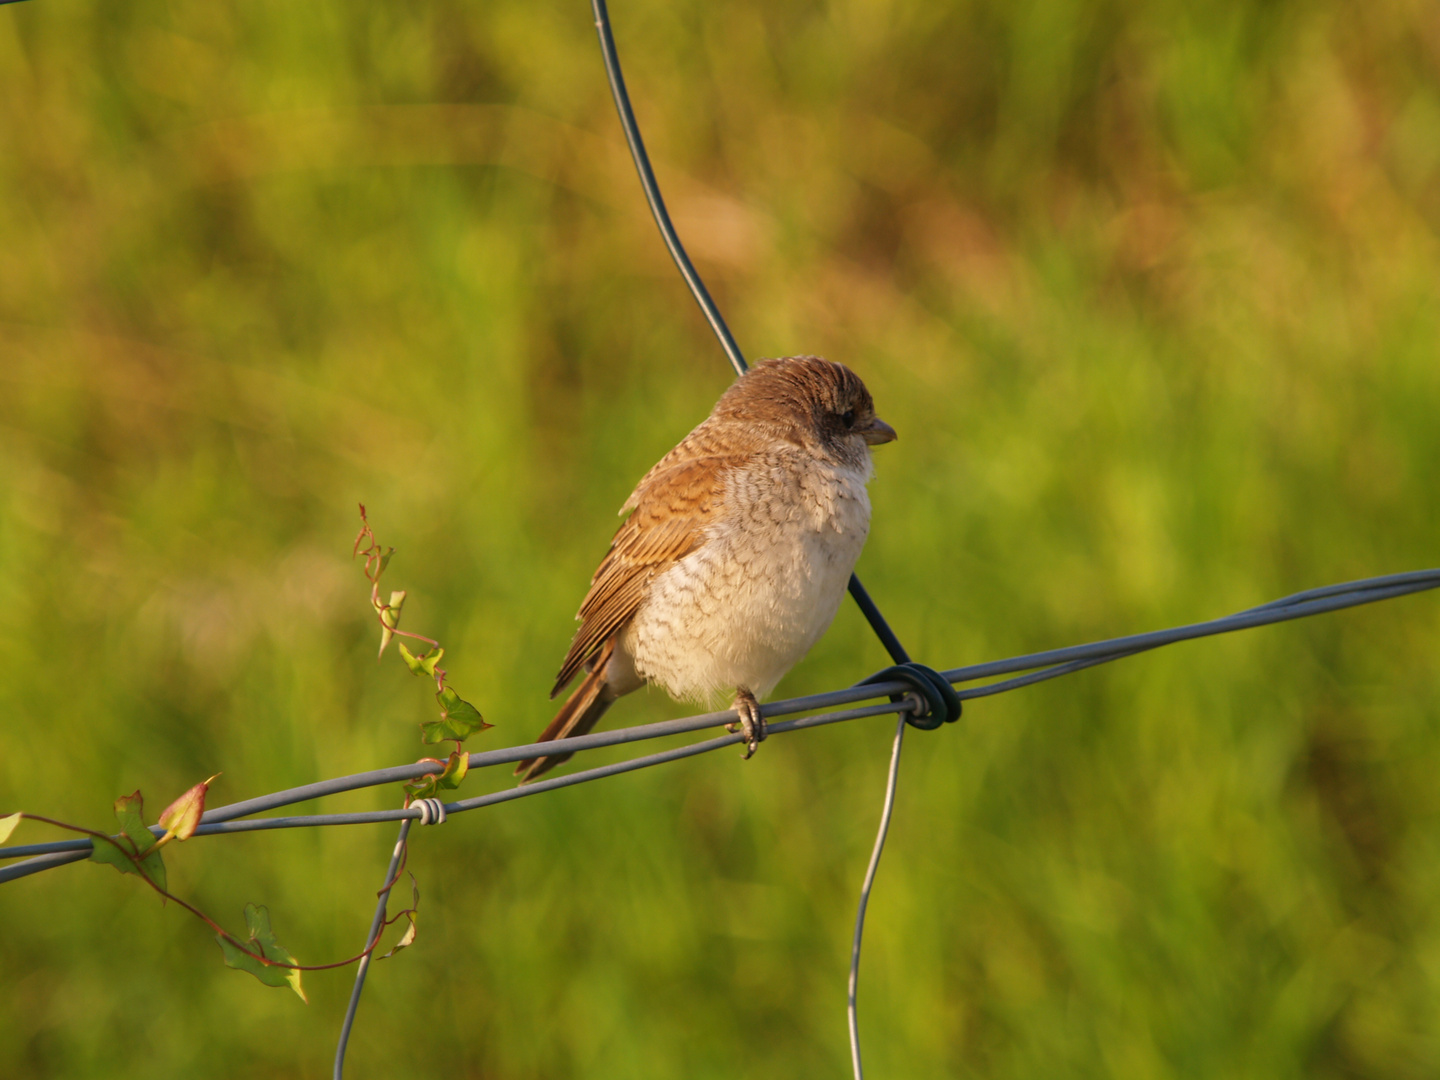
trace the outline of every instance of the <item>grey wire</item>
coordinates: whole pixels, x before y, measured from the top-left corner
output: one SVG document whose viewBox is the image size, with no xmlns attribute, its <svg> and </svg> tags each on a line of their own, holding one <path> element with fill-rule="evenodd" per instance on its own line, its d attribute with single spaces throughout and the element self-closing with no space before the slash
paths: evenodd
<svg viewBox="0 0 1440 1080">
<path fill-rule="evenodd" d="M 202 816 L 201 835 L 220 831 L 206 826 L 346 791 L 410 780 L 435 771 L 436 765 L 432 762 L 390 767 L 317 782 L 211 809 Z M 647 740 L 725 725 L 735 720 L 733 709 L 569 738 L 566 742 L 567 752 Z M 898 682 L 870 684 L 766 704 L 762 712 L 768 718 L 885 696 L 907 689 L 907 684 Z M 469 755 L 469 770 L 516 762 L 555 749 L 551 743 L 532 743 Z M 91 840 L 81 839 L 0 848 L 0 858 L 20 858 L 66 851 L 91 851 Z M 353 815 L 327 815 L 324 824 L 359 823 L 398 819 L 408 813 L 397 809 Z M 164 835 L 159 825 L 150 827 L 154 836 Z"/>
<path fill-rule="evenodd" d="M 962 692 L 958 696 L 971 699 L 1009 691 L 1177 641 L 1286 619 L 1435 587 L 1434 571 L 1423 571 L 1312 589 L 1265 604 L 1220 620 L 1066 650 L 1057 650 L 1048 655 L 1052 662 L 1067 656 L 1078 657 L 1028 674 Z M 899 761 L 907 719 L 903 715 L 897 725 L 880 824 L 862 889 L 857 912 L 848 985 L 847 1015 L 854 1080 L 864 1080 L 859 1038 L 857 996 L 860 957 L 866 909 L 883 850 L 893 810 Z M 967 668 L 945 674 L 952 682 L 965 681 Z M 1013 662 L 1040 658 L 1033 655 Z M 994 665 L 980 667 L 994 672 Z"/>
<path fill-rule="evenodd" d="M 591 0 L 608 78 L 619 116 L 646 198 L 666 246 L 738 376 L 744 374 L 747 365 L 727 325 L 690 261 L 671 221 L 648 158 L 625 84 L 609 21 L 605 0 Z M 851 573 L 847 589 L 896 665 L 910 662 L 909 655 L 857 576 Z M 883 828 L 865 890 L 862 894 L 857 924 L 856 963 L 865 903 L 883 845 Z M 852 1047 L 858 1080 L 859 1074 L 858 1034 L 853 1022 L 854 1004 L 853 992 L 855 972 L 852 967 Z M 892 776 L 883 811 L 883 820 L 888 824 L 894 795 L 893 762 Z M 898 734 L 895 752 L 898 758 L 900 736 Z M 903 716 L 899 726 L 903 734 Z"/>
<path fill-rule="evenodd" d="M 445 804 L 446 814 L 459 813 L 676 760 L 741 742 L 744 735 L 737 733 L 715 739 L 464 800 Z M 422 814 L 417 806 L 367 812 L 254 819 L 242 821 L 212 821 L 199 825 L 193 836 L 206 836 L 286 828 L 360 824 L 402 820 L 418 820 Z M 0 848 L 0 857 L 22 858 L 44 848 L 44 853 L 0 870 L 0 883 L 21 878 L 51 867 L 87 859 L 93 841 L 83 839 L 46 845 Z M 898 704 L 890 702 L 766 724 L 770 734 L 780 734 L 849 720 L 906 711 L 912 706 L 903 701 Z M 556 748 L 552 742 L 494 752 L 514 761 L 516 752 L 529 749 L 527 756 Z M 891 694 L 907 688 L 904 684 L 888 684 Z M 723 722 L 734 722 L 734 712 L 720 715 Z M 886 692 L 886 683 L 865 690 Z M 769 717 L 771 705 L 761 710 Z"/>
<path fill-rule="evenodd" d="M 952 684 L 1016 672 L 1028 674 L 959 692 L 962 699 L 989 696 L 1176 642 L 1291 620 L 1440 587 L 1440 568 L 1377 577 L 1306 590 L 1220 619 L 954 669 L 943 674 Z M 354 814 L 314 815 L 239 821 L 240 816 L 337 792 L 409 779 L 434 769 L 433 764 L 411 764 L 333 779 L 207 811 L 195 836 L 296 827 L 402 820 L 401 838 L 421 815 L 419 807 Z M 743 741 L 744 735 L 738 733 L 445 805 L 447 814 L 481 808 L 704 753 Z M 852 955 L 848 1001 L 852 1062 L 857 1080 L 861 1078 L 856 1002 L 859 954 L 865 912 L 893 811 L 899 756 L 905 722 L 903 717 L 897 730 L 879 831 L 861 894 Z M 640 741 L 697 730 L 733 721 L 733 710 L 622 729 L 566 740 L 567 752 Z M 93 844 L 87 839 L 0 848 L 0 857 L 25 859 L 0 870 L 0 883 L 18 879 L 51 867 L 85 859 Z M 767 718 L 897 693 L 907 688 L 899 682 L 867 685 L 774 703 L 762 709 Z M 907 700 L 843 710 L 766 724 L 773 735 L 869 716 L 908 711 L 913 706 Z M 471 769 L 519 761 L 555 747 L 545 742 L 470 755 Z M 335 1076 L 339 1077 L 345 1048 L 368 963 L 362 961 L 337 1052 Z M 383 921 L 383 895 L 376 916 Z M 394 882 L 394 858 L 387 881 Z"/>
<path fill-rule="evenodd" d="M 1440 568 L 1370 578 L 1307 590 L 1220 619 L 957 668 L 943 673 L 954 684 L 1016 672 L 1029 672 L 1015 678 L 958 691 L 966 699 L 993 695 L 1172 643 L 1300 618 L 1440 587 Z M 318 824 L 353 824 L 419 817 L 418 809 L 361 813 L 261 819 L 219 828 L 234 819 L 339 792 L 412 779 L 434 769 L 434 765 L 408 764 L 327 780 L 206 811 L 198 835 Z M 598 733 L 566 740 L 567 753 L 696 731 L 734 721 L 734 712 L 724 711 Z M 88 857 L 92 841 L 81 839 L 0 848 L 0 858 L 28 860 L 0 869 L 0 883 Z M 900 682 L 861 686 L 767 704 L 762 711 L 769 718 L 886 696 L 908 688 Z M 468 809 L 592 779 L 676 759 L 671 751 L 527 786 L 463 802 Z M 470 755 L 471 769 L 515 762 L 554 749 L 553 744 L 534 743 Z M 879 706 L 872 709 L 846 710 L 787 724 L 769 724 L 770 731 L 796 730 L 895 710 Z M 449 813 L 461 804 L 447 804 Z"/>
<path fill-rule="evenodd" d="M 646 199 L 666 247 L 737 375 L 744 375 L 747 364 L 723 317 L 689 258 L 670 217 L 647 153 L 626 87 L 604 0 L 592 0 L 592 8 L 607 76 L 619 117 Z M 852 573 L 848 585 L 849 591 L 895 664 L 907 663 L 910 657 L 857 577 Z"/>
<path fill-rule="evenodd" d="M 1440 585 L 1440 571 L 1427 570 L 1329 586 L 1287 597 L 1219 620 L 956 669 L 943 673 L 952 684 L 1022 671 L 1029 674 L 960 692 L 962 699 L 989 696 L 1172 643 L 1292 619 L 1404 595 Z M 342 791 L 411 779 L 434 768 L 418 763 L 343 777 L 229 805 L 207 813 L 196 835 L 401 819 L 400 831 L 372 926 L 371 941 L 383 923 L 388 896 L 411 823 L 422 815 L 418 808 L 354 814 L 314 815 L 241 821 L 236 818 Z M 644 191 L 665 244 L 737 375 L 747 371 L 743 355 L 679 240 L 655 178 L 628 98 L 604 0 L 591 0 L 602 53 L 620 117 Z M 859 958 L 866 910 L 892 814 L 908 704 L 853 709 L 769 726 L 776 733 L 897 711 L 902 713 L 894 739 L 881 822 L 860 897 L 849 980 L 848 1013 L 854 1076 L 862 1080 L 856 1001 Z M 445 806 L 447 813 L 462 812 L 695 755 L 742 741 L 738 733 Z M 31 858 L 0 871 L 0 883 L 86 857 L 93 845 L 89 839 L 0 849 L 0 858 Z M 566 741 L 568 752 L 696 730 L 728 721 L 729 713 L 693 717 Z M 852 575 L 849 591 L 897 665 L 909 657 L 858 580 Z M 342 1077 L 344 1055 L 370 960 L 369 953 L 361 959 L 337 1049 L 334 1077 Z M 532 756 L 536 744 L 470 756 L 471 769 Z M 853 701 L 895 691 L 895 684 L 881 684 Z M 800 709 L 781 709 L 795 701 L 765 708 L 767 716 Z"/>
<path fill-rule="evenodd" d="M 376 909 L 369 934 L 366 939 L 367 948 L 375 943 L 384 923 L 389 896 L 399 870 L 412 820 L 407 818 L 401 824 L 382 888 L 379 892 Z M 342 1080 L 345 1053 L 373 952 L 364 953 L 359 961 L 354 984 L 338 1041 L 333 1073 L 334 1080 Z"/>
<path fill-rule="evenodd" d="M 877 873 L 892 815 L 896 793 L 899 763 L 908 718 L 902 715 L 895 730 L 881 817 L 869 864 L 861 889 L 855 925 L 849 974 L 847 1012 L 853 1073 L 855 1080 L 863 1080 L 858 1024 L 857 996 L 860 958 L 868 899 Z"/>
<path fill-rule="evenodd" d="M 605 0 L 592 0 L 592 9 L 609 82 L 628 144 L 647 200 L 666 247 L 738 376 L 745 373 L 747 366 L 739 347 L 686 252 L 671 221 L 646 151 L 626 88 L 610 26 Z"/>
<path fill-rule="evenodd" d="M 1083 660 L 1107 661 L 1176 642 L 1256 627 L 1369 603 L 1440 587 L 1440 569 L 1428 569 L 1355 581 L 1309 590 L 1214 620 L 1015 657 L 941 672 L 952 684 Z M 999 690 L 992 686 L 959 691 L 961 699 L 985 696 Z M 1058 670 L 1043 677 L 1066 673 Z M 1031 679 L 1019 685 L 1028 685 L 1036 679 Z"/>
</svg>

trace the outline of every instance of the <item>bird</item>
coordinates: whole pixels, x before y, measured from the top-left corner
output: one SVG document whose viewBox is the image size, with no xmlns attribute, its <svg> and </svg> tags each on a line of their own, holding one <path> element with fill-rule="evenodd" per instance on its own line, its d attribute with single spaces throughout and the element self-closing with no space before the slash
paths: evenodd
<svg viewBox="0 0 1440 1080">
<path fill-rule="evenodd" d="M 747 370 L 721 395 L 709 416 L 644 475 L 619 512 L 624 517 L 576 615 L 580 623 L 549 695 L 555 699 L 583 668 L 584 676 L 537 741 L 544 742 L 587 734 L 616 700 L 648 683 L 661 686 L 675 699 L 704 702 L 731 690 L 749 758 L 766 733 L 759 703 L 831 625 L 868 534 L 871 510 L 866 486 L 873 473 L 871 447 L 896 440 L 896 430 L 876 416 L 870 393 L 857 375 L 840 363 L 809 355 L 765 359 Z M 523 784 L 532 781 L 572 756 L 559 752 L 521 761 L 515 770 Z"/>
</svg>

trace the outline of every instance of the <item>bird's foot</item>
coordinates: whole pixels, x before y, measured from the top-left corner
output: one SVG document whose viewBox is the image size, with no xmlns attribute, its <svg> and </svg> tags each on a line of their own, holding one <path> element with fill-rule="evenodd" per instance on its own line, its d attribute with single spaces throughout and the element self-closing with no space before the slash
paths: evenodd
<svg viewBox="0 0 1440 1080">
<path fill-rule="evenodd" d="M 759 743 L 767 737 L 767 727 L 757 699 L 748 689 L 742 687 L 738 689 L 734 707 L 739 717 L 739 721 L 727 725 L 727 731 L 734 732 L 738 730 L 744 731 L 746 749 L 742 759 L 748 760 L 755 752 Z"/>
</svg>

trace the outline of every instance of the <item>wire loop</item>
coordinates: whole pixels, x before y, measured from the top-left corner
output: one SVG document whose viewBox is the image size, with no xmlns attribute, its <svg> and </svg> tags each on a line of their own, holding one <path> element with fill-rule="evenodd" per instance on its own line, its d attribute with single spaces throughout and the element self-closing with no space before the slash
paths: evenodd
<svg viewBox="0 0 1440 1080">
<path fill-rule="evenodd" d="M 887 668 L 867 678 L 857 685 L 902 681 L 908 684 L 914 690 L 890 695 L 890 700 L 897 703 L 918 693 L 926 708 L 921 712 L 912 712 L 906 717 L 907 723 L 921 730 L 933 730 L 945 723 L 952 723 L 960 718 L 963 708 L 960 697 L 948 681 L 938 671 L 913 661 Z"/>
<path fill-rule="evenodd" d="M 412 804 L 412 808 L 420 808 L 419 824 L 423 826 L 435 824 L 443 824 L 446 819 L 445 806 L 440 799 L 431 797 L 417 800 Z"/>
</svg>

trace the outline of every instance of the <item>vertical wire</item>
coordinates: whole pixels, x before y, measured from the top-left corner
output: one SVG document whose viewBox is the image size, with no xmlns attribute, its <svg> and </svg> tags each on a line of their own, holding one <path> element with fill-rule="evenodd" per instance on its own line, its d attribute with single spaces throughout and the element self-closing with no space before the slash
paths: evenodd
<svg viewBox="0 0 1440 1080">
<path fill-rule="evenodd" d="M 627 91 L 611 28 L 605 0 L 592 0 L 592 8 L 607 76 L 622 127 L 647 200 L 665 245 L 737 375 L 743 375 L 747 369 L 746 362 L 724 319 L 690 260 L 669 216 L 649 159 Z M 894 633 L 856 576 L 851 574 L 849 591 L 895 664 L 907 663 L 910 658 Z"/>
<path fill-rule="evenodd" d="M 609 82 L 620 119 L 648 203 L 665 244 L 737 375 L 743 375 L 748 367 L 728 327 L 689 258 L 670 219 L 652 169 L 626 89 L 611 29 L 605 0 L 591 0 L 597 32 Z M 848 1008 L 852 1057 L 856 1080 L 862 1079 L 856 1007 L 859 958 L 866 906 L 880 860 L 893 809 L 900 753 L 906 720 L 903 714 L 897 727 L 879 833 L 861 893 L 852 953 Z M 894 663 L 908 663 L 910 657 L 857 577 L 851 573 L 849 591 Z"/>
<path fill-rule="evenodd" d="M 862 887 L 856 918 L 849 975 L 847 1013 L 854 1080 L 863 1080 L 858 1024 L 857 996 L 860 956 L 868 900 L 878 869 L 892 815 L 896 792 L 899 762 L 907 720 L 906 714 L 901 713 L 894 736 L 883 809 L 876 839 Z"/>
<path fill-rule="evenodd" d="M 394 884 L 404 852 L 409 830 L 414 819 L 408 818 L 402 821 L 387 871 L 384 886 L 380 892 L 369 935 L 366 940 L 368 947 L 375 943 L 384 923 L 389 895 Z M 334 1080 L 342 1080 L 345 1053 L 369 966 L 374 950 L 360 957 L 355 982 L 344 1019 L 335 1057 L 333 1075 Z"/>
<path fill-rule="evenodd" d="M 898 665 L 909 663 L 911 658 L 856 575 L 852 573 L 848 587 L 850 593 L 894 663 Z"/>
<path fill-rule="evenodd" d="M 646 198 L 666 246 L 737 375 L 743 375 L 748 367 L 739 347 L 685 250 L 671 221 L 643 143 L 626 88 L 610 26 L 605 0 L 592 0 L 592 8 L 608 78 L 626 137 Z"/>
</svg>

